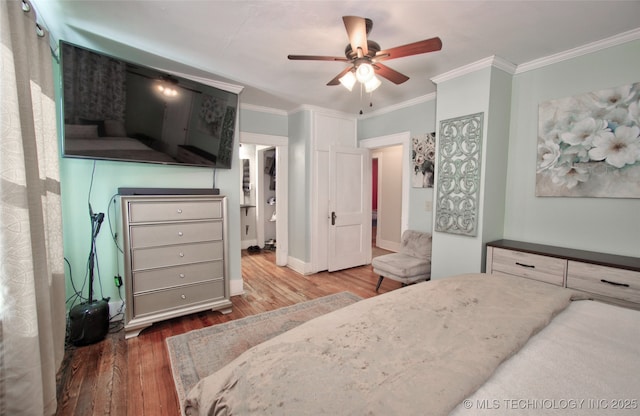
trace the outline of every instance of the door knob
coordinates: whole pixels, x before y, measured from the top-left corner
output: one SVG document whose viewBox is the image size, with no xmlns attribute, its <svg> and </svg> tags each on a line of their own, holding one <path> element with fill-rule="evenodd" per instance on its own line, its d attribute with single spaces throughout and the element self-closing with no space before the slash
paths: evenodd
<svg viewBox="0 0 640 416">
<path fill-rule="evenodd" d="M 334 213 L 333 211 L 331 214 L 331 225 L 335 225 L 336 215 L 335 211 Z"/>
</svg>

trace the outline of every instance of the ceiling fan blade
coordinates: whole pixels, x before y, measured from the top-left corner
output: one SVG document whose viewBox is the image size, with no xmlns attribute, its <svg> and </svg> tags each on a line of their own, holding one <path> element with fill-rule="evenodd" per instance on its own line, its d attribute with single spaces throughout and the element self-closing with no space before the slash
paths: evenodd
<svg viewBox="0 0 640 416">
<path fill-rule="evenodd" d="M 363 55 L 367 55 L 368 51 L 367 34 L 367 23 L 365 18 L 354 16 L 343 16 L 343 20 L 349 39 L 353 51 L 357 52 L 359 47 L 362 51 Z M 357 57 L 360 57 L 359 53 Z"/>
<path fill-rule="evenodd" d="M 379 51 L 373 59 L 377 62 L 408 56 L 426 53 L 441 50 L 443 44 L 438 36 L 433 38 L 424 40 L 388 49 Z"/>
<path fill-rule="evenodd" d="M 350 61 L 347 58 L 343 57 L 320 56 L 310 55 L 288 55 L 288 59 L 291 60 L 305 60 L 328 61 L 335 61 L 346 62 Z"/>
<path fill-rule="evenodd" d="M 354 67 L 350 66 L 346 68 L 340 73 L 330 81 L 326 84 L 329 86 L 339 85 L 340 83 L 340 78 L 341 78 L 347 73 L 353 69 L 353 68 Z"/>
<path fill-rule="evenodd" d="M 381 76 L 396 84 L 400 84 L 410 79 L 407 76 L 384 65 L 376 62 L 373 66 L 376 73 Z"/>
</svg>

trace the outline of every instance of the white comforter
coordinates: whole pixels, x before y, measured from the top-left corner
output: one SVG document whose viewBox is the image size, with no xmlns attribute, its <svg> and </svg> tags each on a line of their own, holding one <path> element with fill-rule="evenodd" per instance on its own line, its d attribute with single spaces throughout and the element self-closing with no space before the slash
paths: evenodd
<svg viewBox="0 0 640 416">
<path fill-rule="evenodd" d="M 540 330 L 576 296 L 573 291 L 525 279 L 492 275 L 470 274 L 417 284 L 363 301 L 315 319 L 249 350 L 221 370 L 200 381 L 187 396 L 184 406 L 186 415 L 300 415 L 304 414 L 321 415 L 445 415 L 489 378 L 498 365 L 520 349 L 532 335 Z"/>
<path fill-rule="evenodd" d="M 502 364 L 486 383 L 454 409 L 452 416 L 543 416 L 556 415 L 605 416 L 640 414 L 640 311 L 587 300 L 572 303 L 546 327 L 532 338 L 518 353 Z"/>
</svg>

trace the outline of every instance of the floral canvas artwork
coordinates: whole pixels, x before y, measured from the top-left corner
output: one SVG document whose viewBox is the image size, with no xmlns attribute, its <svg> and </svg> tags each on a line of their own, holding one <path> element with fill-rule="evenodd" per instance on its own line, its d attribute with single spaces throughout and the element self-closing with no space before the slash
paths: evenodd
<svg viewBox="0 0 640 416">
<path fill-rule="evenodd" d="M 412 138 L 412 186 L 420 188 L 432 188 L 434 184 L 435 145 L 435 132 L 433 132 Z"/>
<path fill-rule="evenodd" d="M 606 89 L 571 97 L 548 101 L 540 104 L 537 151 L 536 196 L 640 198 L 640 82 L 614 88 Z"/>
</svg>

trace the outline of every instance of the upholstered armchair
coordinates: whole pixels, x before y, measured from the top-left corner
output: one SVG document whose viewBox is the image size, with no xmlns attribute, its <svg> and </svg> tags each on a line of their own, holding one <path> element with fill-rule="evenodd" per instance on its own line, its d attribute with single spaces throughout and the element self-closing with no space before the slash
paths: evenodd
<svg viewBox="0 0 640 416">
<path fill-rule="evenodd" d="M 412 283 L 425 280 L 430 280 L 432 238 L 430 233 L 416 231 L 414 230 L 407 230 L 402 233 L 401 250 L 397 253 L 392 253 L 372 258 L 373 271 L 380 276 L 376 288 L 376 293 L 385 277 L 390 279 L 402 282 L 403 286 Z"/>
</svg>

